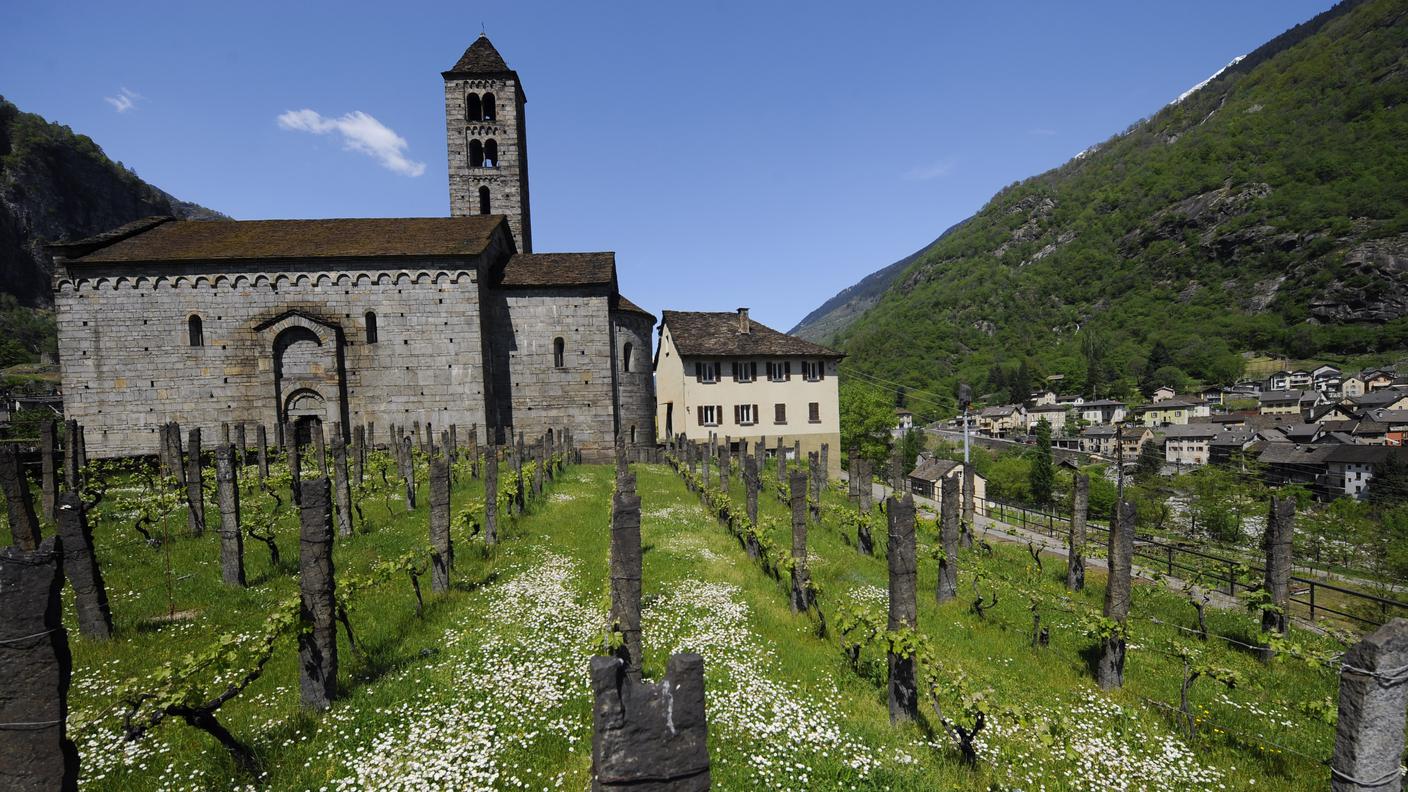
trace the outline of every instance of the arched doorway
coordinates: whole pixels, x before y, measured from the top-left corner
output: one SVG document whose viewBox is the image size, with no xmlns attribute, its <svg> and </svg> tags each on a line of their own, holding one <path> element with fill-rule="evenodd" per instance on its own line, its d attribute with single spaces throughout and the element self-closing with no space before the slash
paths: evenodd
<svg viewBox="0 0 1408 792">
<path fill-rule="evenodd" d="M 292 424 L 294 432 L 293 441 L 301 447 L 311 444 L 314 432 L 320 432 L 326 416 L 326 403 L 323 397 L 314 390 L 304 388 L 295 391 L 289 395 L 284 406 L 285 421 Z"/>
</svg>

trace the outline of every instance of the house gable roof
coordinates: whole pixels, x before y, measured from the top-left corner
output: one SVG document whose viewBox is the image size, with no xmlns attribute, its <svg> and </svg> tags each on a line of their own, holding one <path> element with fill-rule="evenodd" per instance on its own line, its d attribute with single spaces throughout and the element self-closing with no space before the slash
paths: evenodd
<svg viewBox="0 0 1408 792">
<path fill-rule="evenodd" d="M 800 338 L 779 332 L 750 318 L 748 334 L 739 332 L 739 316 L 733 312 L 694 312 L 666 310 L 662 312 L 662 325 L 668 327 L 675 347 L 681 356 L 702 357 L 800 357 L 838 359 L 843 358 L 844 354 Z"/>
</svg>

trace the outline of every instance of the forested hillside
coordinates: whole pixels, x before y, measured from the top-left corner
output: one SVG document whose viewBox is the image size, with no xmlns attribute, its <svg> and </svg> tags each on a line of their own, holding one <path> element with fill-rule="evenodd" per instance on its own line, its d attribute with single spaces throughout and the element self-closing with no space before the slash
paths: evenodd
<svg viewBox="0 0 1408 792">
<path fill-rule="evenodd" d="M 976 214 L 926 249 L 896 276 L 874 305 L 839 332 L 819 336 L 848 352 L 847 368 L 883 388 L 898 383 L 930 393 L 929 403 L 911 405 L 925 412 L 941 412 L 959 380 L 1004 398 L 1012 380 L 1064 374 L 1063 391 L 1129 395 L 1152 364 L 1173 384 L 1228 381 L 1240 374 L 1244 350 L 1296 357 L 1353 355 L 1408 347 L 1408 76 L 1408 6 L 1393 0 L 1343 3 L 1257 49 L 1191 94 L 1056 169 L 1003 190 Z"/>
</svg>

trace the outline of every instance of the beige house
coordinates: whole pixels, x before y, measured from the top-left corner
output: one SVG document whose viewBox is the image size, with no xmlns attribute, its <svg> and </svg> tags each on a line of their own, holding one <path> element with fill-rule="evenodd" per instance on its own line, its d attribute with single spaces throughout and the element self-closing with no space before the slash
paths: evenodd
<svg viewBox="0 0 1408 792">
<path fill-rule="evenodd" d="M 1042 404 L 1028 408 L 1025 415 L 1027 433 L 1034 433 L 1041 420 L 1046 420 L 1054 434 L 1059 434 L 1064 431 L 1068 415 L 1074 409 L 1067 405 L 1054 403 Z"/>
<path fill-rule="evenodd" d="M 984 408 L 977 416 L 977 423 L 979 432 L 996 437 L 1005 437 L 1025 430 L 1025 408 L 1020 405 L 1001 405 Z"/>
<path fill-rule="evenodd" d="M 1219 426 L 1210 422 L 1168 426 L 1163 429 L 1165 458 L 1168 463 L 1183 465 L 1205 465 L 1210 461 L 1211 443 L 1220 433 Z"/>
<path fill-rule="evenodd" d="M 937 506 L 942 506 L 942 480 L 950 478 L 956 480 L 959 497 L 959 510 L 962 510 L 964 463 L 952 460 L 934 458 L 928 454 L 921 453 L 916 461 L 916 468 L 908 474 L 910 490 L 915 496 L 932 500 Z M 984 477 L 974 473 L 974 492 L 975 508 L 986 499 L 986 481 Z"/>
<path fill-rule="evenodd" d="M 688 440 L 703 441 L 713 435 L 741 449 L 741 441 L 764 441 L 770 455 L 781 440 L 788 455 L 799 441 L 803 456 L 829 443 L 829 476 L 840 476 L 841 458 L 837 366 L 843 355 L 827 348 L 774 330 L 751 319 L 745 307 L 735 313 L 663 311 L 654 365 L 657 407 L 656 436 L 666 438 L 683 434 Z"/>
</svg>

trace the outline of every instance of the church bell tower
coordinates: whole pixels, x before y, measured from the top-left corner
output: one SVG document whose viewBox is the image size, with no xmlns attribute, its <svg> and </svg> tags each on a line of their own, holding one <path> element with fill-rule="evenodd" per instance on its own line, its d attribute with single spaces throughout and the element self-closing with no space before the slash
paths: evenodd
<svg viewBox="0 0 1408 792">
<path fill-rule="evenodd" d="M 486 36 L 481 34 L 452 68 L 444 73 L 451 215 L 495 214 L 507 216 L 519 253 L 532 253 L 524 108 L 526 101 L 517 73 L 510 68 Z"/>
</svg>

